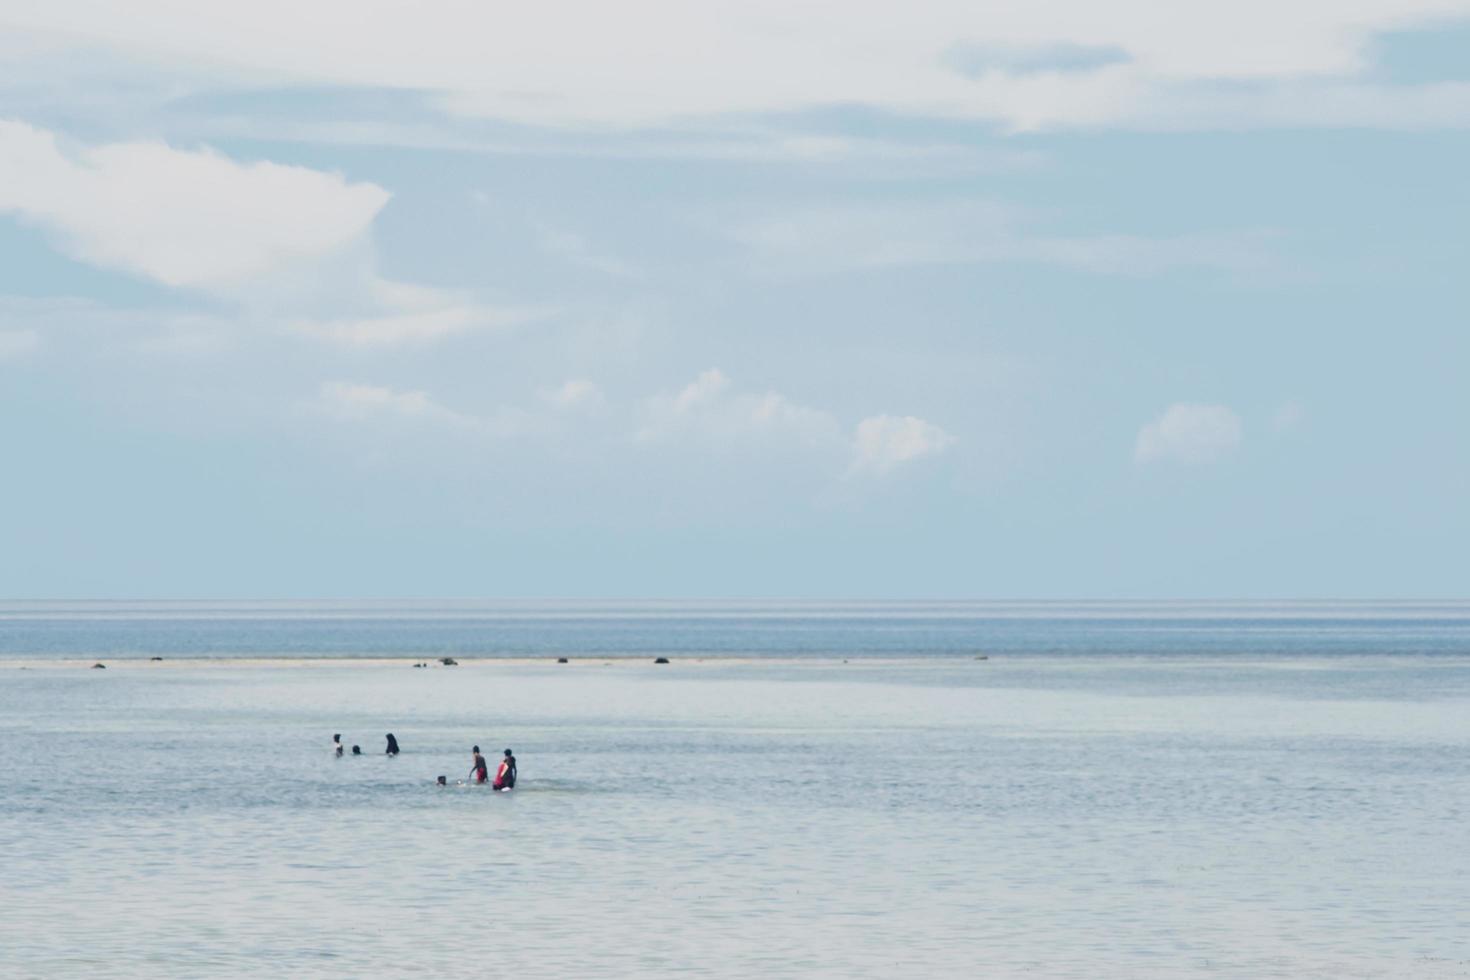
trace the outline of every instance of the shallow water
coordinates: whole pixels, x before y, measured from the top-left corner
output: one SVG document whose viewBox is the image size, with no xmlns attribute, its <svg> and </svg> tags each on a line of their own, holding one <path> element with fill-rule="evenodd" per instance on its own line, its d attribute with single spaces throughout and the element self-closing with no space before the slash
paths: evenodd
<svg viewBox="0 0 1470 980">
<path fill-rule="evenodd" d="M 1470 975 L 1470 658 L 1450 656 L 1175 658 L 1076 655 L 870 663 L 473 664 L 460 667 L 145 665 L 109 670 L 0 668 L 0 734 L 8 754 L 0 791 L 0 974 L 8 976 L 312 976 L 651 975 L 1420 977 Z M 474 742 L 492 758 L 509 744 L 521 760 L 521 788 L 511 794 L 431 784 L 437 774 L 463 779 Z M 334 730 L 369 754 L 337 760 L 327 746 Z M 380 756 L 387 730 L 403 744 L 398 759 Z"/>
</svg>

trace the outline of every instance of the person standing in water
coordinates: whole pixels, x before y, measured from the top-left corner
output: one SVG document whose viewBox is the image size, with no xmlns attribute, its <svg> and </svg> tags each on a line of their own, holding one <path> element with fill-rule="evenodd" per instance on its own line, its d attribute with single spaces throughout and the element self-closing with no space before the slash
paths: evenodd
<svg viewBox="0 0 1470 980">
<path fill-rule="evenodd" d="M 342 757 L 344 753 L 344 747 L 341 741 L 341 734 L 334 734 L 332 738 L 334 753 L 336 757 Z"/>
<path fill-rule="evenodd" d="M 488 766 L 486 761 L 481 754 L 479 746 L 475 745 L 472 749 L 473 759 L 473 764 L 469 776 L 477 783 L 484 784 L 488 779 Z"/>
<path fill-rule="evenodd" d="M 500 764 L 492 787 L 497 790 L 508 790 L 514 788 L 516 780 L 516 761 L 511 749 L 507 748 L 504 752 L 504 757 Z"/>
<path fill-rule="evenodd" d="M 399 747 L 396 738 L 391 732 L 386 735 L 387 745 L 386 754 L 391 757 L 399 754 Z"/>
</svg>

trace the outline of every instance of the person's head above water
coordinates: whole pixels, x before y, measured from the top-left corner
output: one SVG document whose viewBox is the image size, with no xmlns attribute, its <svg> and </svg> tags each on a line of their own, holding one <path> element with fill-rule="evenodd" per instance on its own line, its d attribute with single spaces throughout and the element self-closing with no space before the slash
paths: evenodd
<svg viewBox="0 0 1470 980">
<path fill-rule="evenodd" d="M 360 746 L 356 745 L 352 745 L 352 754 L 356 755 L 360 755 L 361 751 Z"/>
<path fill-rule="evenodd" d="M 339 734 L 335 734 L 331 737 L 334 743 L 340 743 L 341 735 Z"/>
</svg>

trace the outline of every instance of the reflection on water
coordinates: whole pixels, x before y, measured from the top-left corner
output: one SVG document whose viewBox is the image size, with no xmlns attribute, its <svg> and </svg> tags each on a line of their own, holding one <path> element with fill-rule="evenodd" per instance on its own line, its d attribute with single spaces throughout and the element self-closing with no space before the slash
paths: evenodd
<svg viewBox="0 0 1470 980">
<path fill-rule="evenodd" d="M 1128 976 L 1464 976 L 1470 969 L 1465 910 L 1470 907 L 1470 660 L 1190 663 L 1079 657 L 1074 659 L 878 665 L 720 665 L 281 668 L 257 667 L 0 671 L 0 735 L 8 753 L 0 786 L 0 974 L 27 976 L 409 976 L 557 975 Z M 520 758 L 521 788 L 511 795 L 432 783 L 438 774 L 464 779 L 477 742 L 492 760 L 508 745 Z M 330 733 L 363 746 L 364 757 L 332 758 Z M 381 756 L 386 731 L 398 735 L 403 755 Z"/>
</svg>

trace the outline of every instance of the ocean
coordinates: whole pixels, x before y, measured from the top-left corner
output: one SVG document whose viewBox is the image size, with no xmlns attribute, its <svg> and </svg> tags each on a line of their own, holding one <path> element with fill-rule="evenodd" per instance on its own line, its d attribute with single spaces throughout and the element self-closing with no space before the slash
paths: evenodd
<svg viewBox="0 0 1470 980">
<path fill-rule="evenodd" d="M 1470 602 L 1313 603 L 1037 602 L 550 601 L 423 600 L 315 602 L 0 602 L 0 659 L 96 657 L 381 657 L 422 656 L 522 657 L 669 654 L 787 659 L 809 657 L 942 657 L 979 654 L 1186 655 L 1213 653 L 1236 656 L 1470 654 Z"/>
<path fill-rule="evenodd" d="M 1470 963 L 1470 603 L 815 603 L 720 602 L 1 603 L 0 623 L 0 977 L 212 977 L 589 976 L 1466 977 Z M 462 785 L 477 743 L 491 760 L 514 747 L 522 779 L 513 794 Z M 365 754 L 336 759 L 329 746 L 336 732 Z M 388 731 L 404 751 L 383 756 Z"/>
</svg>

